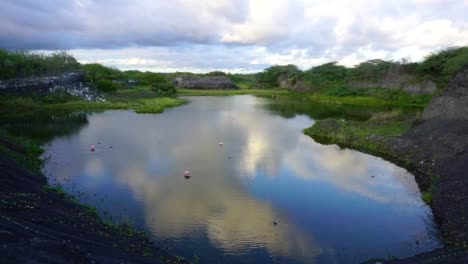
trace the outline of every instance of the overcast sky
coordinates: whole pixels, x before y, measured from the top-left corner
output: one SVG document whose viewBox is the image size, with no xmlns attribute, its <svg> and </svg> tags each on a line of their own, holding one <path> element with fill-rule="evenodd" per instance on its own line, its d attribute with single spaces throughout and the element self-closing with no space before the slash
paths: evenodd
<svg viewBox="0 0 468 264">
<path fill-rule="evenodd" d="M 404 58 L 414 61 L 419 60 L 432 51 L 451 46 L 468 45 L 468 0 L 325 0 L 95 0 L 0 0 L 0 47 L 15 50 L 68 50 L 82 62 L 97 62 L 122 69 L 134 69 L 158 71 L 184 71 L 205 72 L 215 70 L 234 72 L 252 72 L 277 64 L 295 64 L 304 69 L 330 61 L 337 61 L 341 64 L 351 66 L 366 60 L 377 58 L 398 60 Z"/>
</svg>

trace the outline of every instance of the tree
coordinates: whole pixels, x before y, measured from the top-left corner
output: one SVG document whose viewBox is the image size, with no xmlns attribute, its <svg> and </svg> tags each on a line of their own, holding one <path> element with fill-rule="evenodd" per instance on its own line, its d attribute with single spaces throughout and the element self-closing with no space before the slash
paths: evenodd
<svg viewBox="0 0 468 264">
<path fill-rule="evenodd" d="M 118 85 L 111 80 L 105 79 L 101 79 L 96 82 L 96 88 L 100 90 L 105 92 L 109 92 L 117 90 L 118 86 Z"/>
<path fill-rule="evenodd" d="M 314 85 L 323 85 L 328 86 L 326 85 L 342 84 L 347 76 L 348 74 L 348 70 L 345 66 L 337 65 L 337 62 L 332 62 L 311 68 L 304 72 L 304 80 L 313 84 Z"/>
<path fill-rule="evenodd" d="M 151 73 L 151 79 L 152 85 L 151 83 L 152 89 L 155 93 L 156 92 L 157 96 L 168 96 L 173 97 L 176 93 L 175 84 L 171 81 L 166 78 L 163 74 L 153 73 Z"/>
<path fill-rule="evenodd" d="M 272 66 L 257 74 L 257 82 L 265 87 L 278 87 L 279 85 L 280 79 L 290 79 L 294 81 L 300 78 L 302 73 L 295 65 L 291 65 L 279 66 Z"/>
</svg>

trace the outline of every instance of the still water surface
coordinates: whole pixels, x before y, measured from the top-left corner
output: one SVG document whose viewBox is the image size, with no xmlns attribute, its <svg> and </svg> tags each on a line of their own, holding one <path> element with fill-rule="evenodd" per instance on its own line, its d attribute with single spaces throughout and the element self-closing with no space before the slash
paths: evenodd
<svg viewBox="0 0 468 264">
<path fill-rule="evenodd" d="M 152 234 L 156 242 L 178 254 L 190 258 L 195 255 L 204 263 L 357 263 L 375 257 L 404 257 L 432 249 L 439 246 L 430 210 L 420 199 L 420 193 L 413 176 L 405 170 L 379 158 L 359 152 L 318 144 L 301 131 L 315 122 L 309 115 L 280 112 L 269 100 L 246 95 L 229 97 L 189 97 L 190 104 L 168 110 L 162 114 L 137 114 L 131 111 L 107 111 L 100 113 L 84 114 L 85 122 L 72 133 L 54 137 L 47 146 L 45 156 L 49 158 L 44 169 L 51 183 L 58 183 L 71 193 L 79 195 L 81 201 L 95 205 L 103 216 L 118 221 L 127 219 Z M 185 170 L 190 170 L 192 177 L 186 180 L 183 175 Z M 96 145 L 96 152 L 89 152 L 89 145 Z"/>
</svg>

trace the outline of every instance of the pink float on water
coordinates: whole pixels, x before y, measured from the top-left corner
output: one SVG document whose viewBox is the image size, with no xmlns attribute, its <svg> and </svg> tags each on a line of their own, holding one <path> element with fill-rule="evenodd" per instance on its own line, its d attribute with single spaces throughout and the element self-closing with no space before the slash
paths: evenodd
<svg viewBox="0 0 468 264">
<path fill-rule="evenodd" d="M 190 175 L 190 171 L 188 170 L 187 169 L 184 173 L 184 177 L 186 178 L 190 178 L 191 176 Z"/>
<path fill-rule="evenodd" d="M 90 146 L 90 151 L 93 152 L 95 151 L 95 146 L 93 145 Z"/>
</svg>

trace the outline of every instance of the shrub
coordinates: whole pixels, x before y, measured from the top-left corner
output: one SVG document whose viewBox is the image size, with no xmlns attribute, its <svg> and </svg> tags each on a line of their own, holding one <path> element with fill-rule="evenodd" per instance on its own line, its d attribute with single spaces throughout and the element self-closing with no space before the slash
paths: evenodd
<svg viewBox="0 0 468 264">
<path fill-rule="evenodd" d="M 104 79 L 102 79 L 96 82 L 96 88 L 100 90 L 105 92 L 109 92 L 117 90 L 118 87 L 117 84 L 110 80 Z"/>
<path fill-rule="evenodd" d="M 347 96 L 362 96 L 367 95 L 367 90 L 363 89 L 352 88 L 341 86 L 337 86 L 339 87 L 336 87 L 327 91 L 325 95 L 342 97 Z"/>
<path fill-rule="evenodd" d="M 151 78 L 152 84 L 152 89 L 157 95 L 162 97 L 165 96 L 174 96 L 176 93 L 175 84 L 171 81 L 167 79 L 164 75 L 160 74 L 153 73 Z"/>
<path fill-rule="evenodd" d="M 468 47 L 463 47 L 459 48 L 453 47 L 441 51 L 437 53 L 433 53 L 428 56 L 425 60 L 418 65 L 418 72 L 420 75 L 428 77 L 435 81 L 441 88 L 446 85 L 454 75 L 463 69 L 468 67 Z"/>
<path fill-rule="evenodd" d="M 390 61 L 386 61 L 378 59 L 374 59 L 376 60 L 371 60 L 361 63 L 355 67 L 350 69 L 348 76 L 350 80 L 368 80 L 375 81 L 381 78 L 387 73 L 392 70 L 393 70 L 399 66 L 399 64 Z"/>
<path fill-rule="evenodd" d="M 82 65 L 82 68 L 86 71 L 86 75 L 85 77 L 87 81 L 94 82 L 98 83 L 97 82 L 102 79 L 114 80 L 122 78 L 122 74 L 120 70 L 104 66 L 100 64 L 96 63 L 91 63 L 93 64 L 88 64 Z"/>
<path fill-rule="evenodd" d="M 79 69 L 80 65 L 73 56 L 65 52 L 55 52 L 48 55 L 23 51 L 11 52 L 1 49 L 0 50 L 0 79 L 6 79 L 48 74 L 56 74 L 68 71 Z"/>
<path fill-rule="evenodd" d="M 322 65 L 311 68 L 304 72 L 304 80 L 314 85 L 329 86 L 338 84 L 342 84 L 348 74 L 348 70 L 345 66 L 337 65 L 337 62 L 331 62 Z"/>
<path fill-rule="evenodd" d="M 302 79 L 302 72 L 294 65 L 288 65 L 284 66 L 272 66 L 257 74 L 257 81 L 261 86 L 266 87 L 278 87 L 280 79 L 286 80 L 284 79 L 292 80 L 293 82 L 299 80 L 297 79 Z"/>
</svg>

